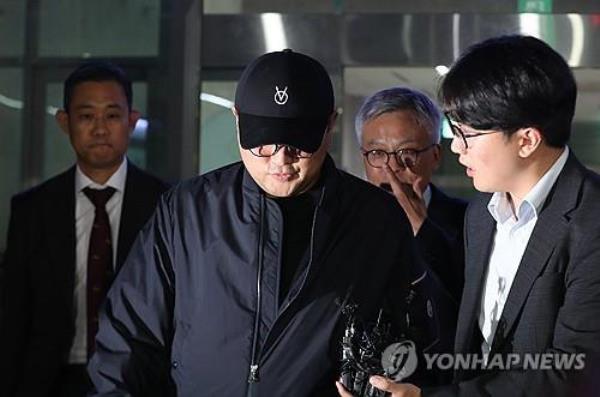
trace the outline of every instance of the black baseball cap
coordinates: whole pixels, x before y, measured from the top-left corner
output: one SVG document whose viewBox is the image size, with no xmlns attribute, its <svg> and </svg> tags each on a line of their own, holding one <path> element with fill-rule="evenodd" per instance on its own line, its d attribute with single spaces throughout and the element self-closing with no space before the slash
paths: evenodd
<svg viewBox="0 0 600 397">
<path fill-rule="evenodd" d="M 264 54 L 249 64 L 243 72 L 236 89 L 235 104 L 239 117 L 240 144 L 244 150 L 268 144 L 286 144 L 310 153 L 314 152 L 320 147 L 324 133 L 334 108 L 334 98 L 332 84 L 328 74 L 323 66 L 316 60 L 306 55 L 288 49 L 281 51 Z"/>
</svg>

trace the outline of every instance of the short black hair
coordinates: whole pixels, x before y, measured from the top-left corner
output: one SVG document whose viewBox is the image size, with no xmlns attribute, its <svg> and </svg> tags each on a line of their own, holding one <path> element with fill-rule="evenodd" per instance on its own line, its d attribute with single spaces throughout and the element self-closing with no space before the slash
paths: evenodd
<svg viewBox="0 0 600 397">
<path fill-rule="evenodd" d="M 68 112 L 72 97 L 73 91 L 78 84 L 91 81 L 95 82 L 116 81 L 122 88 L 126 97 L 129 110 L 132 108 L 132 84 L 124 71 L 116 65 L 107 61 L 93 60 L 95 61 L 87 61 L 83 63 L 69 75 L 64 84 L 63 101 L 63 109 Z"/>
<path fill-rule="evenodd" d="M 440 87 L 439 96 L 443 107 L 452 119 L 478 129 L 491 129 L 503 131 L 507 136 L 521 128 L 532 127 L 539 129 L 548 145 L 554 147 L 562 147 L 569 141 L 577 93 L 576 83 L 570 67 L 562 57 L 546 43 L 534 37 L 514 35 L 488 39 L 469 48 L 455 63 L 445 77 Z"/>
</svg>

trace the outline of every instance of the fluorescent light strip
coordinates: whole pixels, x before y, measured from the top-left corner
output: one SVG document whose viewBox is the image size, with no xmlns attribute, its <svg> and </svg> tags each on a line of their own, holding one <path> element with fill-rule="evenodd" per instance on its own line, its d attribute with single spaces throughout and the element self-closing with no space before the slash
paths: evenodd
<svg viewBox="0 0 600 397">
<path fill-rule="evenodd" d="M 200 96 L 200 100 L 203 101 L 207 102 L 230 109 L 234 106 L 234 102 L 228 99 L 211 94 L 205 93 L 201 93 Z"/>
<path fill-rule="evenodd" d="M 437 72 L 439 76 L 443 76 L 449 72 L 449 68 L 447 66 L 443 65 L 439 65 L 434 68 L 436 72 Z"/>
<path fill-rule="evenodd" d="M 585 35 L 584 32 L 584 25 L 582 16 L 579 14 L 568 14 L 567 16 L 571 24 L 572 36 L 572 44 L 571 51 L 569 56 L 568 63 L 571 67 L 576 67 L 580 66 L 583 52 Z"/>
<path fill-rule="evenodd" d="M 4 95 L 0 94 L 0 104 L 4 105 L 10 108 L 19 110 L 23 109 L 23 101 L 15 99 L 10 98 Z M 46 112 L 50 115 L 54 116 L 59 109 L 59 108 L 51 106 L 47 106 L 46 108 Z"/>
<path fill-rule="evenodd" d="M 52 106 L 47 106 L 46 108 L 46 112 L 50 115 L 54 116 L 60 109 L 60 108 Z"/>
<path fill-rule="evenodd" d="M 263 32 L 265 38 L 266 48 L 267 52 L 279 51 L 288 48 L 282 17 L 281 13 L 263 13 L 261 16 Z"/>
<path fill-rule="evenodd" d="M 414 58 L 411 44 L 412 34 L 411 35 L 412 27 L 412 15 L 408 14 L 403 15 L 402 34 L 402 41 L 404 50 L 408 59 Z"/>
<path fill-rule="evenodd" d="M 453 60 L 458 60 L 460 53 L 460 14 L 454 13 L 452 19 L 452 36 L 453 56 Z"/>
<path fill-rule="evenodd" d="M 536 38 L 541 39 L 540 15 L 532 13 L 523 13 L 519 15 L 520 27 L 520 31 L 523 35 L 527 35 L 532 36 Z"/>
<path fill-rule="evenodd" d="M 22 109 L 23 107 L 23 103 L 22 101 L 13 99 L 0 94 L 0 104 L 4 105 L 10 108 L 17 109 Z"/>
</svg>

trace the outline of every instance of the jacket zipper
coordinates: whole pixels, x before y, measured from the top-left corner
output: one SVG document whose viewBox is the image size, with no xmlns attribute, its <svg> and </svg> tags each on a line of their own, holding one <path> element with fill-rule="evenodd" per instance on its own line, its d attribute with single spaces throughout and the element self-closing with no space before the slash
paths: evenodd
<svg viewBox="0 0 600 397">
<path fill-rule="evenodd" d="M 257 281 L 257 308 L 255 316 L 253 342 L 252 348 L 251 363 L 249 371 L 248 382 L 250 385 L 248 392 L 248 396 L 252 396 L 252 384 L 260 381 L 259 372 L 259 367 L 260 353 L 258 350 L 258 329 L 260 322 L 261 290 L 261 281 L 263 262 L 264 226 L 264 215 L 265 197 L 261 194 L 260 209 L 260 216 L 259 245 L 259 259 Z M 310 247 L 309 262 L 307 266 L 306 274 L 298 291 L 302 290 L 310 272 L 314 254 L 314 238 L 317 215 L 324 198 L 325 192 L 324 187 L 319 200 L 314 212 L 311 229 Z M 278 317 L 291 306 L 292 301 L 288 301 L 283 310 Z M 269 337 L 267 333 L 265 340 Z"/>
<path fill-rule="evenodd" d="M 259 381 L 258 348 L 258 334 L 260 323 L 261 299 L 261 282 L 263 262 L 264 229 L 264 215 L 265 197 L 261 193 L 260 208 L 260 218 L 258 256 L 257 285 L 256 283 L 257 293 L 257 303 L 254 322 L 253 337 L 251 358 L 251 362 L 249 370 L 248 381 L 251 384 Z"/>
<path fill-rule="evenodd" d="M 318 212 L 323 200 L 325 192 L 325 188 L 324 187 L 314 212 L 311 229 L 310 246 L 309 262 L 308 262 L 306 274 L 302 281 L 300 288 L 296 291 L 300 292 L 303 289 L 309 274 L 312 265 L 314 252 L 314 236 L 317 216 Z M 280 315 L 290 306 L 292 302 L 298 296 L 298 292 L 293 300 L 288 301 L 285 306 Z"/>
</svg>

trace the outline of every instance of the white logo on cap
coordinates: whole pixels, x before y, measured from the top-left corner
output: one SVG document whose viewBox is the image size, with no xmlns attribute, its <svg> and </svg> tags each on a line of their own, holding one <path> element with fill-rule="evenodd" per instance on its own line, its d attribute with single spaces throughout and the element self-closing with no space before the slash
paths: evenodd
<svg viewBox="0 0 600 397">
<path fill-rule="evenodd" d="M 287 86 L 282 90 L 280 90 L 277 86 L 275 87 L 276 91 L 274 97 L 274 99 L 275 103 L 279 105 L 283 105 L 287 103 L 289 97 L 288 96 L 287 91 L 288 87 Z"/>
</svg>

